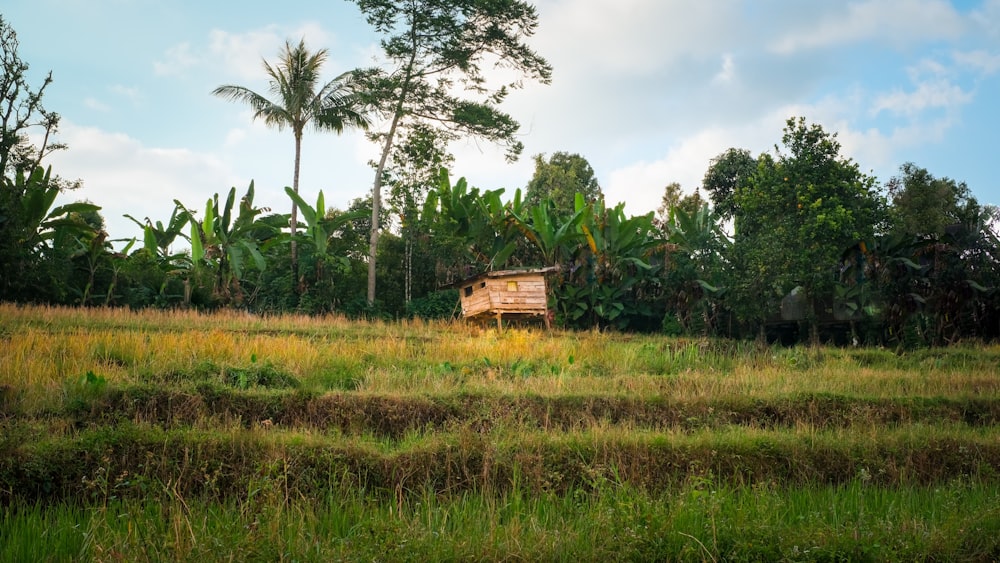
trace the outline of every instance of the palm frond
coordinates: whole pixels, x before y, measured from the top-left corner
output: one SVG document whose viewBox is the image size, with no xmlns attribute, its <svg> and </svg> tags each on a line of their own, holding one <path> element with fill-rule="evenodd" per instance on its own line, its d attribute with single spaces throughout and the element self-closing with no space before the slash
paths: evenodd
<svg viewBox="0 0 1000 563">
<path fill-rule="evenodd" d="M 344 73 L 317 89 L 321 69 L 328 56 L 325 48 L 311 54 L 302 39 L 295 45 L 286 41 L 284 49 L 273 64 L 263 60 L 263 67 L 268 78 L 270 98 L 245 87 L 234 85 L 223 85 L 213 90 L 213 94 L 228 100 L 245 104 L 253 110 L 253 118 L 263 120 L 266 125 L 282 130 L 286 127 L 291 128 L 296 138 L 300 139 L 306 126 L 312 124 L 317 130 L 328 130 L 340 133 L 349 128 L 367 129 L 370 122 L 364 110 L 353 73 Z"/>
</svg>

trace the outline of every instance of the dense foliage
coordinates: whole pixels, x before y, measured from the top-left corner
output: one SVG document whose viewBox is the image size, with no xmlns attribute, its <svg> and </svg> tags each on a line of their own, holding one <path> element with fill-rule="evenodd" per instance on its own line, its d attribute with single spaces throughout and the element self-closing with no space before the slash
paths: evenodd
<svg viewBox="0 0 1000 563">
<path fill-rule="evenodd" d="M 281 116 L 299 141 L 306 123 L 339 131 L 348 125 L 365 126 L 360 101 L 389 114 L 395 106 L 402 126 L 385 141 L 385 160 L 375 164 L 379 184 L 390 188 L 386 206 L 377 197 L 357 200 L 346 210 L 327 209 L 322 192 L 313 204 L 288 187 L 292 214 L 274 214 L 255 205 L 253 183 L 240 198 L 235 187 L 204 202 L 176 202 L 169 219 L 132 219 L 143 232 L 118 251 L 109 243 L 97 205 L 83 201 L 53 208 L 56 195 L 73 186 L 44 167 L 46 154 L 63 146 L 51 142 L 59 117 L 43 108 L 41 98 L 49 79 L 37 90 L 27 85 L 13 30 L 0 20 L 6 83 L 1 106 L 16 110 L 4 121 L 0 199 L 0 300 L 90 306 L 237 308 L 259 313 L 294 312 L 387 318 L 456 316 L 457 294 L 444 288 L 469 276 L 496 269 L 551 267 L 548 302 L 559 326 L 731 337 L 869 343 L 906 347 L 1000 336 L 1000 258 L 996 209 L 979 204 L 966 185 L 906 162 L 884 188 L 843 154 L 836 135 L 802 118 L 789 118 L 776 151 L 755 157 L 744 149 L 730 148 L 711 161 L 700 190 L 686 197 L 678 184 L 668 185 L 659 214 L 629 216 L 622 205 L 605 202 L 592 167 L 582 155 L 559 152 L 547 159 L 537 155 L 535 173 L 523 190 L 478 190 L 464 178 L 452 181 L 445 168 L 454 161 L 447 147 L 459 129 L 442 130 L 417 109 L 434 98 L 402 93 L 407 78 L 378 71 L 343 76 L 316 91 L 316 66 L 304 47 L 287 46 L 286 61 L 268 71 L 288 74 L 296 56 L 311 65 L 301 85 L 314 104 L 289 117 L 290 102 L 278 91 L 276 103 L 236 86 L 221 87 L 219 92 Z M 376 9 L 381 3 L 358 2 L 375 25 L 390 36 L 384 47 L 399 56 L 408 53 L 391 35 L 409 15 Z M 512 31 L 503 44 L 523 56 L 524 72 L 546 82 L 550 69 L 536 54 L 517 51 L 521 37 Z M 440 23 L 455 32 L 489 22 L 496 15 L 468 13 Z M 515 142 L 511 130 L 470 129 L 464 133 Z M 426 45 L 411 53 L 418 57 L 454 56 Z M 32 146 L 26 131 L 38 127 L 46 132 L 43 146 Z M 373 263 L 382 288 L 373 301 L 369 294 Z M 500 93 L 483 103 L 492 119 L 508 118 L 493 108 Z M 371 231 L 381 233 L 373 262 Z M 471 107 L 449 97 L 449 108 Z M 533 27 L 533 9 L 521 14 Z M 471 66 L 477 54 L 463 53 Z M 518 1 L 504 9 L 525 8 Z"/>
<path fill-rule="evenodd" d="M 471 136 L 504 146 L 509 160 L 517 159 L 524 145 L 515 137 L 520 123 L 499 108 L 511 89 L 519 88 L 525 79 L 548 83 L 551 79 L 552 67 L 525 42 L 533 35 L 538 24 L 537 12 L 533 5 L 520 0 L 354 0 L 370 26 L 384 37 L 380 45 L 389 68 L 358 69 L 354 74 L 365 87 L 367 98 L 375 111 L 387 120 L 386 128 L 369 136 L 382 147 L 375 171 L 372 193 L 372 227 L 369 241 L 367 300 L 370 305 L 375 305 L 380 230 L 381 193 L 386 174 L 399 164 L 392 150 L 398 138 L 428 132 L 445 143 L 463 136 Z M 516 77 L 499 85 L 486 71 L 491 68 L 512 72 Z"/>
</svg>

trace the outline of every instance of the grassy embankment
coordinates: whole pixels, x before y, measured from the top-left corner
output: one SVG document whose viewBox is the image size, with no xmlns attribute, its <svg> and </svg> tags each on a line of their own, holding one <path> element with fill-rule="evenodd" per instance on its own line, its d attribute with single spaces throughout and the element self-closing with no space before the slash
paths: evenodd
<svg viewBox="0 0 1000 563">
<path fill-rule="evenodd" d="M 357 323 L 340 319 L 54 309 L 0 306 L 0 505 L 0 561 L 83 558 L 141 560 L 527 559 L 834 560 L 992 560 L 1000 556 L 1000 346 L 970 346 L 897 355 L 885 350 L 761 348 L 749 343 L 609 334 L 480 329 L 461 324 Z"/>
</svg>

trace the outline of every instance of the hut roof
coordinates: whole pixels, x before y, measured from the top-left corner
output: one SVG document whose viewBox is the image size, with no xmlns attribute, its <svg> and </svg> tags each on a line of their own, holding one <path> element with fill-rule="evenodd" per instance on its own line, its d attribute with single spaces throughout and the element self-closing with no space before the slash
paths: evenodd
<svg viewBox="0 0 1000 563">
<path fill-rule="evenodd" d="M 491 271 L 482 273 L 447 285 L 444 287 L 455 288 L 474 282 L 477 280 L 489 278 L 498 278 L 534 274 L 543 275 L 557 271 L 558 267 L 545 267 L 543 268 L 529 268 Z"/>
</svg>

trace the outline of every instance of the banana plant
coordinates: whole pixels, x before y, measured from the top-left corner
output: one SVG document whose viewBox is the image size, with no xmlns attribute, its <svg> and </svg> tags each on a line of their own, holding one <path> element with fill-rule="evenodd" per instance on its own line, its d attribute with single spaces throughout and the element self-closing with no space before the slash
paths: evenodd
<svg viewBox="0 0 1000 563">
<path fill-rule="evenodd" d="M 285 191 L 299 210 L 307 226 L 301 233 L 312 243 L 316 257 L 315 277 L 317 281 L 323 278 L 327 260 L 334 257 L 330 256 L 330 242 L 348 224 L 367 215 L 361 212 L 339 214 L 334 218 L 327 217 L 327 212 L 323 190 L 319 192 L 315 207 L 311 206 L 297 193 L 291 187 L 286 187 Z M 347 257 L 343 256 L 334 258 L 346 267 L 349 262 Z"/>
<path fill-rule="evenodd" d="M 728 244 L 730 239 L 723 232 L 718 215 L 705 204 L 690 213 L 679 207 L 672 208 L 666 226 L 668 241 L 681 251 L 695 259 L 707 253 L 722 251 Z"/>
<path fill-rule="evenodd" d="M 437 234 L 464 240 L 464 248 L 468 259 L 479 264 L 485 263 L 486 269 L 491 270 L 504 265 L 515 250 L 518 234 L 511 221 L 507 206 L 501 200 L 504 189 L 490 190 L 482 193 L 476 188 L 469 188 L 465 177 L 452 184 L 447 170 L 443 168 L 439 172 L 438 184 L 435 189 L 429 191 L 422 213 L 423 219 L 432 225 Z M 523 208 L 518 190 L 514 204 L 517 209 Z"/>
<path fill-rule="evenodd" d="M 189 277 L 193 263 L 190 255 L 186 252 L 172 252 L 171 248 L 178 237 L 189 242 L 189 236 L 183 232 L 185 226 L 189 225 L 192 215 L 184 206 L 175 201 L 175 206 L 166 225 L 160 221 L 152 222 L 147 216 L 144 223 L 127 214 L 123 215 L 138 225 L 143 231 L 143 243 L 142 250 L 148 253 L 150 257 L 155 257 L 158 267 L 165 273 L 157 290 L 158 299 L 165 299 L 168 286 L 171 279 Z M 131 244 L 122 252 L 127 255 Z"/>
<path fill-rule="evenodd" d="M 467 180 L 463 177 L 453 184 L 446 169 L 442 168 L 439 174 L 438 183 L 435 190 L 430 191 L 424 206 L 425 215 L 436 215 L 443 222 L 449 223 L 448 230 L 456 235 L 469 238 L 478 233 L 482 227 L 478 201 L 480 197 L 478 188 L 469 188 Z"/>
<path fill-rule="evenodd" d="M 637 292 L 643 284 L 653 279 L 655 268 L 649 263 L 648 256 L 657 242 L 652 213 L 633 217 L 626 216 L 623 203 L 608 209 L 601 199 L 587 204 L 580 193 L 576 195 L 576 210 L 589 209 L 579 226 L 582 241 L 576 245 L 573 264 L 570 269 L 571 275 L 557 293 L 557 298 L 569 300 L 560 308 L 568 313 L 567 320 L 599 327 L 610 326 L 625 328 L 644 314 L 649 308 L 640 306 Z"/>
<path fill-rule="evenodd" d="M 70 259 L 82 259 L 85 263 L 88 276 L 87 282 L 82 290 L 73 290 L 78 296 L 80 304 L 88 304 L 91 299 L 95 299 L 94 293 L 97 275 L 103 264 L 111 273 L 111 278 L 104 296 L 104 305 L 108 306 L 112 304 L 116 296 L 115 292 L 117 288 L 119 274 L 125 262 L 126 258 L 137 239 L 128 240 L 120 252 L 114 252 L 111 242 L 107 240 L 107 233 L 103 231 L 94 231 L 73 237 L 75 248 L 70 255 Z"/>
<path fill-rule="evenodd" d="M 175 201 L 175 207 L 166 225 L 159 221 L 154 224 L 147 216 L 144 224 L 128 214 L 123 215 L 138 225 L 143 231 L 143 245 L 145 249 L 165 259 L 170 259 L 170 247 L 178 237 L 187 238 L 183 231 L 184 226 L 190 223 L 190 214 L 185 207 Z"/>
<path fill-rule="evenodd" d="M 687 331 L 708 331 L 714 326 L 725 300 L 731 295 L 730 287 L 723 283 L 726 278 L 722 275 L 726 258 L 733 244 L 723 230 L 721 217 L 707 205 L 703 204 L 691 211 L 679 206 L 672 207 L 664 228 L 666 236 L 665 277 L 667 290 L 664 296 L 668 313 L 673 315 Z"/>
<path fill-rule="evenodd" d="M 648 252 L 657 242 L 653 234 L 655 230 L 652 213 L 644 215 L 628 217 L 624 211 L 624 202 L 611 209 L 606 208 L 602 199 L 593 203 L 593 211 L 581 226 L 586 241 L 598 264 L 603 267 L 599 274 L 613 275 L 624 267 L 632 266 L 648 271 L 651 267 L 647 259 Z M 577 208 L 582 205 L 582 196 L 578 194 Z M 602 281 L 602 276 L 598 276 L 598 282 Z"/>
<path fill-rule="evenodd" d="M 146 216 L 144 224 L 128 214 L 123 215 L 138 225 L 143 231 L 143 248 L 153 256 L 157 257 L 169 275 L 185 274 L 191 267 L 190 258 L 186 252 L 171 253 L 171 248 L 178 237 L 189 242 L 189 236 L 183 232 L 185 226 L 189 224 L 191 219 L 191 214 L 186 208 L 175 201 L 175 206 L 166 225 L 160 221 L 153 222 Z"/>
<path fill-rule="evenodd" d="M 251 180 L 246 194 L 240 199 L 238 214 L 233 218 L 236 189 L 232 187 L 224 204 L 220 206 L 219 193 L 206 202 L 204 218 L 199 222 L 189 210 L 191 230 L 191 256 L 196 269 L 207 265 L 215 269 L 215 282 L 214 293 L 224 300 L 232 300 L 238 303 L 243 299 L 241 283 L 248 260 L 252 260 L 257 269 L 263 271 L 266 265 L 260 246 L 266 239 L 278 234 L 273 225 L 258 218 L 269 209 L 253 207 L 254 184 Z M 175 205 L 184 206 L 175 200 Z"/>
<path fill-rule="evenodd" d="M 69 259 L 84 259 L 88 275 L 87 282 L 82 290 L 71 289 L 79 295 L 80 304 L 87 305 L 90 299 L 95 283 L 97 274 L 103 258 L 109 255 L 112 249 L 110 244 L 107 240 L 107 232 L 97 232 L 93 231 L 90 233 L 72 238 L 73 250 L 69 255 Z"/>
<path fill-rule="evenodd" d="M 521 189 L 516 189 L 513 201 L 505 203 L 500 198 L 504 190 L 492 190 L 485 192 L 479 201 L 480 211 L 490 228 L 484 241 L 488 244 L 487 252 L 489 269 L 501 268 L 508 261 L 516 249 L 518 241 L 522 236 L 513 217 L 523 212 L 524 206 Z"/>
<path fill-rule="evenodd" d="M 923 261 L 920 256 L 927 242 L 902 233 L 891 232 L 867 242 L 860 242 L 844 252 L 841 259 L 843 265 L 840 278 L 834 288 L 834 305 L 842 316 L 859 316 L 880 321 L 888 341 L 902 344 L 903 330 L 911 318 L 925 310 L 932 292 L 931 265 Z"/>
<path fill-rule="evenodd" d="M 28 177 L 21 172 L 17 173 L 12 190 L 24 196 L 20 199 L 23 239 L 18 241 L 27 248 L 35 249 L 53 239 L 58 232 L 62 234 L 81 234 L 94 231 L 92 227 L 71 217 L 70 214 L 100 211 L 100 206 L 84 202 L 76 202 L 52 208 L 59 191 L 58 185 L 51 181 L 51 167 L 44 170 L 38 166 Z"/>
<path fill-rule="evenodd" d="M 591 205 L 583 203 L 582 195 L 577 194 L 575 211 L 564 219 L 552 210 L 552 201 L 544 200 L 538 204 L 524 209 L 519 213 L 514 209 L 510 208 L 510 214 L 519 230 L 540 252 L 545 266 L 560 266 L 560 262 L 569 257 L 575 247 L 585 236 L 581 226 L 593 212 Z"/>
<path fill-rule="evenodd" d="M 17 170 L 12 177 L 0 174 L 0 231 L 4 239 L 0 246 L 0 261 L 2 265 L 0 276 L 0 299 L 34 299 L 44 291 L 51 291 L 54 301 L 68 298 L 70 275 L 69 264 L 65 257 L 73 251 L 75 237 L 93 235 L 97 229 L 79 217 L 100 210 L 99 206 L 89 203 L 77 202 L 64 205 L 55 205 L 60 191 L 58 183 L 51 175 L 51 168 L 36 167 L 32 172 Z"/>
</svg>

